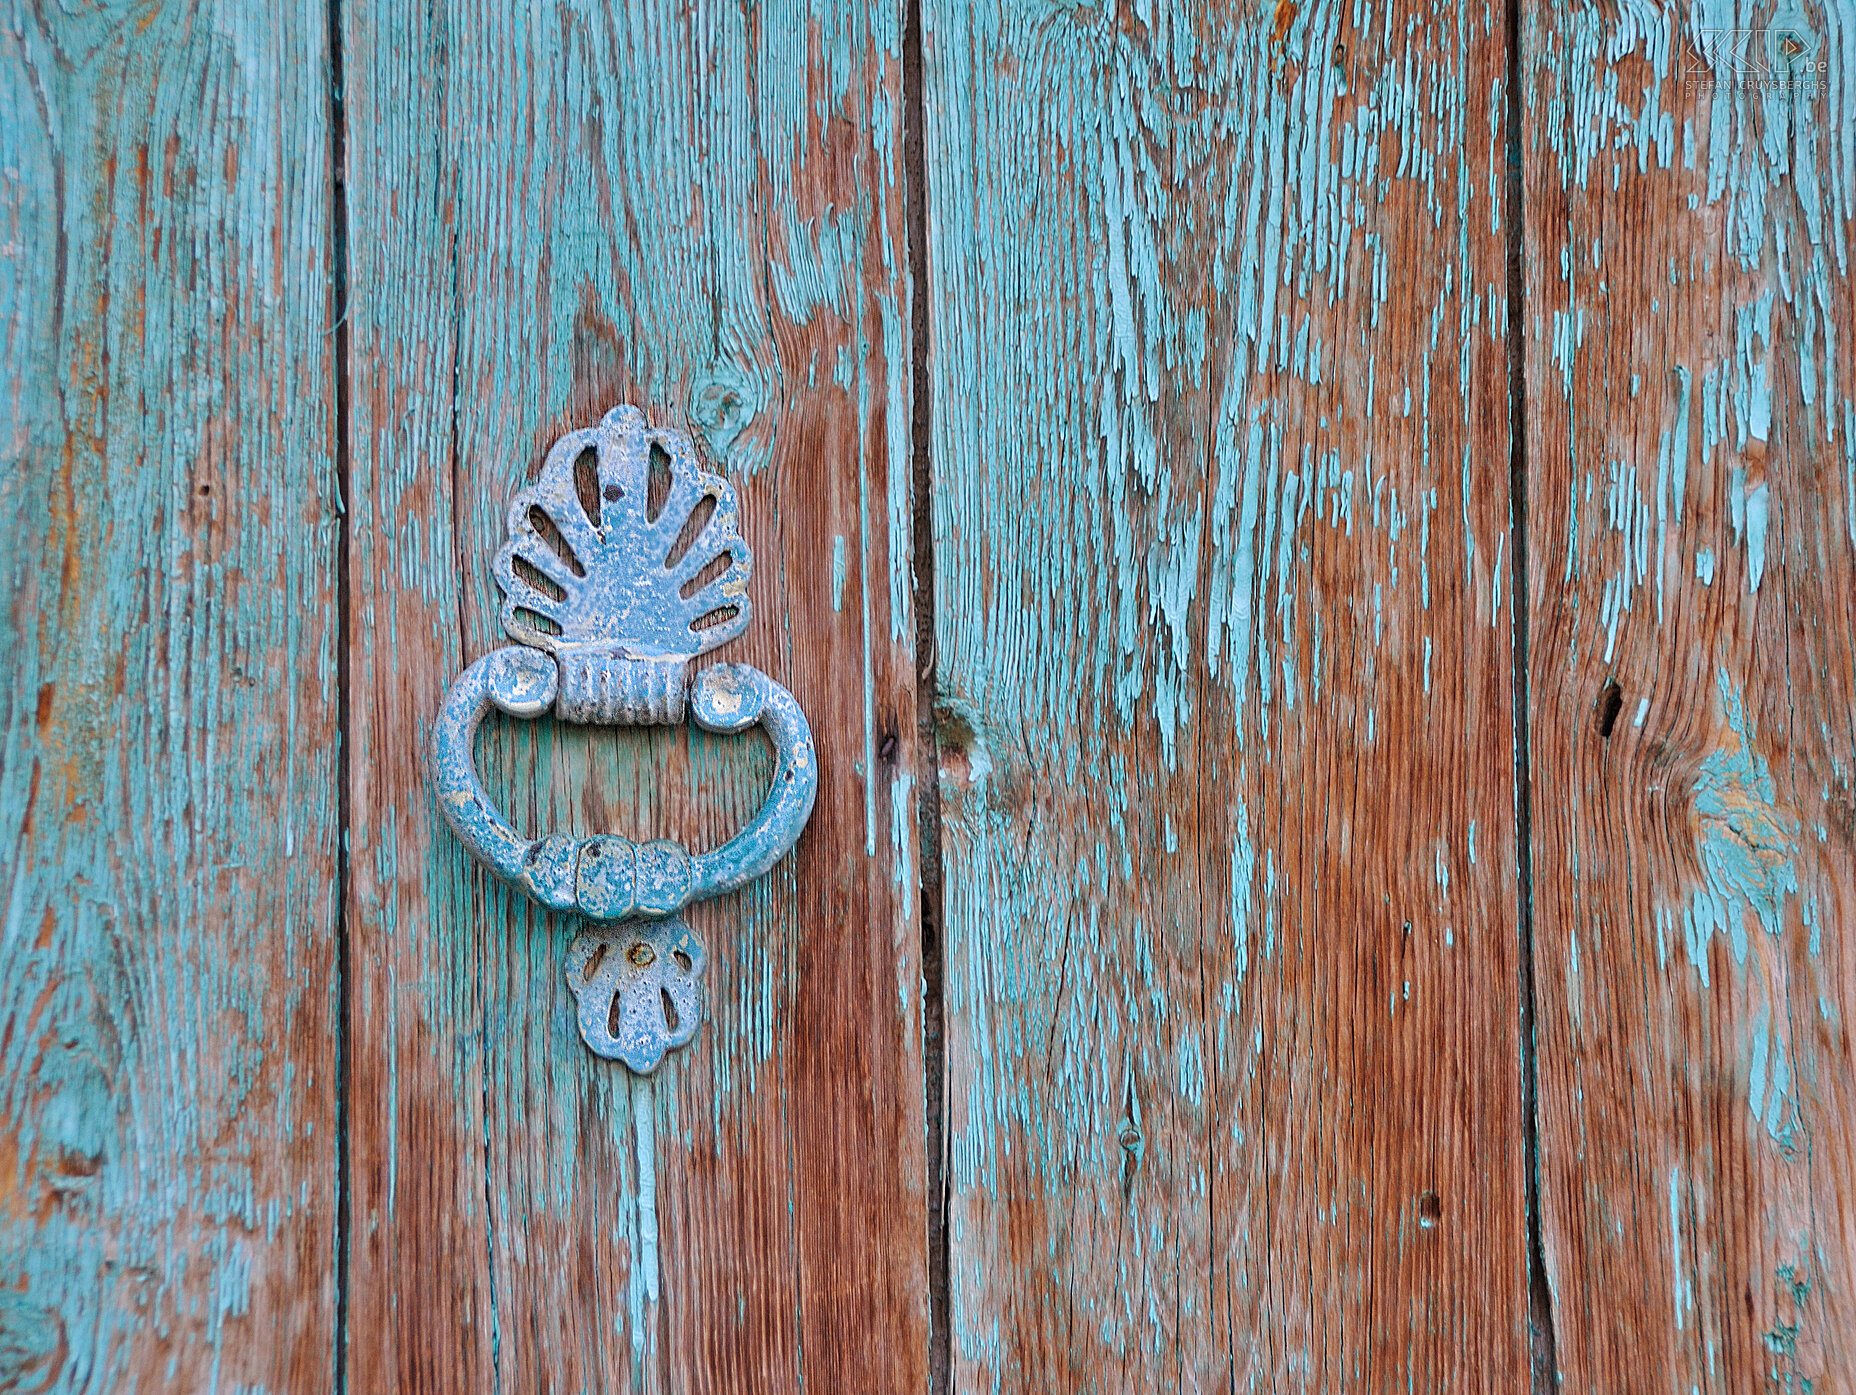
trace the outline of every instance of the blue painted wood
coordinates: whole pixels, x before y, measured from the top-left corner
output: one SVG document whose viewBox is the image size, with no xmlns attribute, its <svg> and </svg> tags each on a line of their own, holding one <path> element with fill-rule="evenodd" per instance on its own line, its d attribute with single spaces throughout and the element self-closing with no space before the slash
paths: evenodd
<svg viewBox="0 0 1856 1395">
<path fill-rule="evenodd" d="M 0 1389 L 25 1391 L 318 1390 L 333 1383 L 336 1309 L 337 548 L 341 506 L 334 474 L 326 45 L 322 9 L 208 5 L 27 6 L 10 11 L 0 43 L 0 382 L 0 523 L 6 604 L 0 682 Z"/>
<path fill-rule="evenodd" d="M 0 679 L 0 1390 L 330 1389 L 454 1390 L 919 1389 L 930 1361 L 917 779 L 900 13 L 882 6 L 511 9 L 346 3 L 351 490 L 336 483 L 329 57 L 323 14 L 161 6 L 15 15 L 0 78 L 0 324 L 7 326 L 0 478 L 8 636 Z M 1281 0 L 1257 11 L 926 6 L 926 185 L 946 914 L 951 1358 L 957 1389 L 1520 1388 L 1528 1358 L 1510 528 L 1504 18 L 1493 10 Z M 1706 41 L 1738 16 L 1567 4 L 1524 10 L 1525 277 L 1531 719 L 1546 1367 L 1580 1388 L 1825 1388 L 1850 1364 L 1853 1069 L 1843 948 L 1856 878 L 1856 404 L 1847 14 L 1815 2 L 1766 15 L 1769 63 L 1826 59 L 1824 87 L 1757 87 Z M 819 735 L 820 805 L 793 865 L 688 917 L 706 943 L 713 1030 L 647 1082 L 583 1051 L 564 967 L 578 921 L 537 911 L 478 871 L 443 831 L 421 757 L 446 684 L 500 639 L 492 565 L 507 501 L 558 435 L 629 399 L 694 434 L 740 492 L 761 620 L 736 652 L 795 691 Z M 522 829 L 720 845 L 758 810 L 774 763 L 757 739 L 491 722 L 476 751 L 490 794 Z M 350 570 L 351 1265 L 338 1276 L 338 568 Z"/>
<path fill-rule="evenodd" d="M 1507 298 L 1502 12 L 1474 5 L 1280 2 L 1266 7 L 925 5 L 927 168 L 945 896 L 953 1365 L 958 1390 L 1523 1389 L 1527 1354 L 1512 727 Z"/>
<path fill-rule="evenodd" d="M 1849 262 L 1856 221 L 1856 13 L 1848 3 L 1623 8 L 1556 0 L 1528 15 L 1527 337 L 1532 538 L 1535 842 L 1543 1235 L 1564 1388 L 1711 1391 L 1842 1389 L 1856 1369 L 1856 1077 L 1848 1023 L 1856 998 L 1856 442 L 1856 289 Z"/>
<path fill-rule="evenodd" d="M 914 872 L 914 692 L 899 11 L 879 4 L 740 8 L 430 5 L 392 2 L 345 5 L 352 306 L 353 748 L 353 1256 L 349 1373 L 354 1389 L 869 1390 L 921 1388 L 927 1338 L 919 939 Z M 422 754 L 446 685 L 502 638 L 492 567 L 513 490 L 533 477 L 550 442 L 623 401 L 685 430 L 739 493 L 758 622 L 725 652 L 786 684 L 811 718 L 820 761 L 818 804 L 794 858 L 742 892 L 690 908 L 686 918 L 707 945 L 712 1024 L 645 1084 L 584 1048 L 563 969 L 578 920 L 541 912 L 476 868 L 439 821 Z M 760 808 L 770 765 L 759 738 L 491 722 L 476 751 L 487 786 L 519 830 L 720 845 Z"/>
</svg>

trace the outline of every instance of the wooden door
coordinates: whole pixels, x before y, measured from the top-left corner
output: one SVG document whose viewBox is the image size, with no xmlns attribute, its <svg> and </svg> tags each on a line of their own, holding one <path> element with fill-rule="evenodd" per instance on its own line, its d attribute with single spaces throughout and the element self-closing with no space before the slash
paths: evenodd
<svg viewBox="0 0 1856 1395">
<path fill-rule="evenodd" d="M 1 94 L 8 664 L 1 755 L 0 1390 L 551 1391 L 1844 1390 L 1856 1382 L 1856 1068 L 1843 1015 L 1856 1003 L 1856 400 L 1850 15 L 1834 6 L 1275 4 L 454 5 L 352 0 L 297 10 L 151 2 L 13 13 Z M 509 501 L 557 437 L 624 401 L 690 437 L 740 495 L 756 620 L 730 651 L 791 688 L 818 736 L 820 798 L 794 857 L 688 916 L 712 954 L 702 1033 L 649 1078 L 586 1052 L 562 970 L 577 918 L 540 910 L 475 865 L 439 819 L 423 755 L 446 686 L 503 638 L 491 565 Z M 757 808 L 772 765 L 757 738 L 495 720 L 476 749 L 489 788 L 524 830 L 721 842 Z"/>
</svg>

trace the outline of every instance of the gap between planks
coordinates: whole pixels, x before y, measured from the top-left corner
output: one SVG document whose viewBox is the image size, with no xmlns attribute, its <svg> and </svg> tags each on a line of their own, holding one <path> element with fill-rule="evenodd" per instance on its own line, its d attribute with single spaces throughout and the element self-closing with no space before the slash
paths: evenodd
<svg viewBox="0 0 1856 1395">
<path fill-rule="evenodd" d="M 903 50 L 904 162 L 907 197 L 911 351 L 911 449 L 913 602 L 916 631 L 918 802 L 924 1107 L 930 1324 L 928 1362 L 930 1395 L 947 1395 L 951 1390 L 951 1314 L 944 1010 L 943 870 L 936 705 L 938 698 L 938 655 L 929 356 L 924 67 L 921 0 L 906 0 Z"/>
<path fill-rule="evenodd" d="M 1517 894 L 1517 993 L 1529 1326 L 1529 1366 L 1533 1395 L 1550 1395 L 1558 1389 L 1559 1379 L 1552 1301 L 1545 1268 L 1540 1204 L 1538 1070 L 1535 1028 L 1536 995 L 1532 896 L 1530 746 L 1529 624 L 1531 600 L 1528 539 L 1528 476 L 1525 338 L 1525 233 L 1520 21 L 1518 0 L 1508 0 L 1505 11 L 1506 83 L 1504 90 L 1508 219 L 1507 326 L 1510 420 L 1510 545 L 1513 671 L 1512 678 Z"/>
<path fill-rule="evenodd" d="M 350 359 L 348 327 L 348 215 L 346 191 L 346 118 L 343 86 L 344 60 L 341 0 L 327 0 L 325 13 L 330 124 L 330 191 L 331 303 L 334 403 L 333 446 L 339 503 L 336 533 L 337 660 L 337 846 L 336 971 L 337 984 L 336 1077 L 336 1309 L 333 1339 L 333 1388 L 337 1395 L 346 1395 L 351 1240 L 350 1131 L 352 991 L 349 909 L 350 880 L 351 620 L 348 504 L 352 483 L 349 443 Z"/>
</svg>

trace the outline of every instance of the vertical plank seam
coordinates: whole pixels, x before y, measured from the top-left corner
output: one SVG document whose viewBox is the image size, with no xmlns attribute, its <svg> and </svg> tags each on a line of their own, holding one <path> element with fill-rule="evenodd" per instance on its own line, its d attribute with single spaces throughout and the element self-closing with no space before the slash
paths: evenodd
<svg viewBox="0 0 1856 1395">
<path fill-rule="evenodd" d="M 456 212 L 461 206 L 460 173 L 455 169 L 448 171 L 453 183 L 448 254 L 450 277 L 449 319 L 450 345 L 448 474 L 450 485 L 450 523 L 459 584 L 457 617 L 459 671 L 468 664 L 470 649 L 468 580 L 472 573 L 466 564 L 464 548 L 466 531 L 461 502 L 464 496 L 460 434 L 462 307 L 460 283 L 460 235 Z M 497 1273 L 494 1162 L 491 1133 L 492 1115 L 489 1021 L 486 1004 L 477 1042 L 481 1053 L 480 1113 L 483 1149 L 483 1229 L 492 1392 L 501 1394 L 501 1325 Z M 449 119 L 449 31 L 444 40 L 444 61 L 440 69 L 441 109 Z"/>
<path fill-rule="evenodd" d="M 1507 312 L 1510 419 L 1510 537 L 1513 730 L 1516 828 L 1518 1021 L 1528 1293 L 1530 1386 L 1535 1395 L 1546 1395 L 1558 1389 L 1557 1353 L 1551 1293 L 1545 1268 L 1540 1205 L 1538 1063 L 1535 1032 L 1536 1008 L 1532 890 L 1529 612 L 1531 599 L 1528 540 L 1528 412 L 1525 341 L 1525 222 L 1521 84 L 1524 72 L 1520 39 L 1520 0 L 1508 0 L 1505 16 L 1507 63 L 1505 103 L 1508 223 Z"/>
<path fill-rule="evenodd" d="M 327 0 L 325 17 L 328 57 L 330 141 L 330 232 L 334 415 L 333 444 L 338 510 L 335 557 L 337 606 L 337 849 L 336 966 L 337 990 L 336 1071 L 336 1136 L 334 1392 L 346 1395 L 348 1376 L 346 1364 L 351 1264 L 351 1183 L 350 1132 L 352 985 L 349 922 L 350 886 L 351 617 L 349 503 L 351 496 L 351 456 L 348 443 L 350 359 L 347 319 L 348 285 L 344 56 L 341 0 Z"/>
<path fill-rule="evenodd" d="M 915 615 L 917 702 L 918 819 L 924 1104 L 929 1302 L 929 1395 L 951 1393 L 951 1309 L 946 1146 L 946 1076 L 944 992 L 943 876 L 937 728 L 938 658 L 929 353 L 923 14 L 920 0 L 905 0 L 903 63 L 911 365 L 911 449 L 913 602 Z"/>
</svg>

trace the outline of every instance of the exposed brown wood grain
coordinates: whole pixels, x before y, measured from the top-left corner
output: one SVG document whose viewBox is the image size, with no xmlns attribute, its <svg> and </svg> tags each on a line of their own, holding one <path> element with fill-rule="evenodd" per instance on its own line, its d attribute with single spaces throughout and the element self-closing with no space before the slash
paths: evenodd
<svg viewBox="0 0 1856 1395">
<path fill-rule="evenodd" d="M 1559 3 L 1527 9 L 1526 272 L 1531 544 L 1533 821 L 1544 1239 L 1564 1389 L 1844 1391 L 1856 1370 L 1856 1082 L 1846 1016 L 1856 1004 L 1856 798 L 1856 565 L 1855 297 L 1848 270 L 1855 163 L 1848 82 L 1849 9 L 1815 5 L 1756 15 Z M 1810 83 L 1810 61 L 1828 61 L 1831 78 Z M 1743 41 L 1714 32 L 1753 24 Z"/>
<path fill-rule="evenodd" d="M 1439 0 L 1039 6 L 923 2 L 918 73 L 905 79 L 904 6 L 475 5 L 346 0 L 325 14 L 184 3 L 20 8 L 0 30 L 0 587 L 0 1391 L 922 1391 L 940 1348 L 956 1391 L 1523 1390 L 1529 1379 L 1528 1167 L 1539 1183 L 1543 1391 L 1843 1391 L 1856 1371 L 1856 953 L 1856 301 L 1849 272 L 1856 176 L 1848 5 L 1446 4 Z M 503 641 L 491 568 L 507 504 L 556 436 L 627 400 L 687 431 L 740 493 L 757 618 L 729 651 L 787 683 L 813 718 L 822 790 L 799 853 L 758 884 L 687 914 L 710 948 L 708 1025 L 650 1081 L 585 1051 L 562 972 L 576 921 L 543 914 L 476 868 L 436 816 L 423 753 L 443 691 L 465 664 Z M 485 782 L 522 829 L 722 842 L 758 807 L 772 763 L 761 739 L 495 720 L 478 743 Z M 939 960 L 923 964 L 916 806 L 930 743 L 937 802 Z M 934 614 L 916 615 L 916 509 L 933 520 Z M 929 1333 L 941 1242 L 946 1328 Z M 1510 32 L 1527 78 L 1510 107 Z"/>
<path fill-rule="evenodd" d="M 848 4 L 813 13 L 560 5 L 546 12 L 363 3 L 347 6 L 353 459 L 353 1253 L 349 1375 L 352 1390 L 920 1390 L 927 1348 L 920 971 L 916 920 L 906 272 L 900 147 L 900 14 Z M 687 429 L 735 485 L 755 562 L 752 627 L 723 656 L 759 664 L 793 690 L 811 716 L 822 770 L 818 806 L 796 857 L 746 892 L 695 908 L 688 918 L 710 947 L 711 1023 L 648 1084 L 589 1054 L 578 1039 L 562 970 L 572 923 L 537 912 L 475 870 L 436 818 L 420 756 L 444 687 L 466 662 L 501 642 L 490 570 L 508 499 L 559 434 L 626 400 Z M 758 803 L 768 765 L 753 743 L 503 723 L 480 743 L 480 761 L 522 828 L 724 840 Z"/>
<path fill-rule="evenodd" d="M 1526 1381 L 1526 1275 L 1519 1081 L 1511 652 L 1502 32 L 1499 13 L 1457 6 L 1285 4 L 1270 9 L 927 7 L 925 46 L 946 964 L 953 1367 L 958 1390 L 1515 1390 Z"/>
<path fill-rule="evenodd" d="M 320 9 L 260 14 L 235 4 L 191 7 L 14 5 L 0 31 L 0 842 L 0 1391 L 317 1390 L 333 1384 L 337 1303 L 336 791 L 338 621 L 328 218 L 329 110 Z"/>
</svg>

